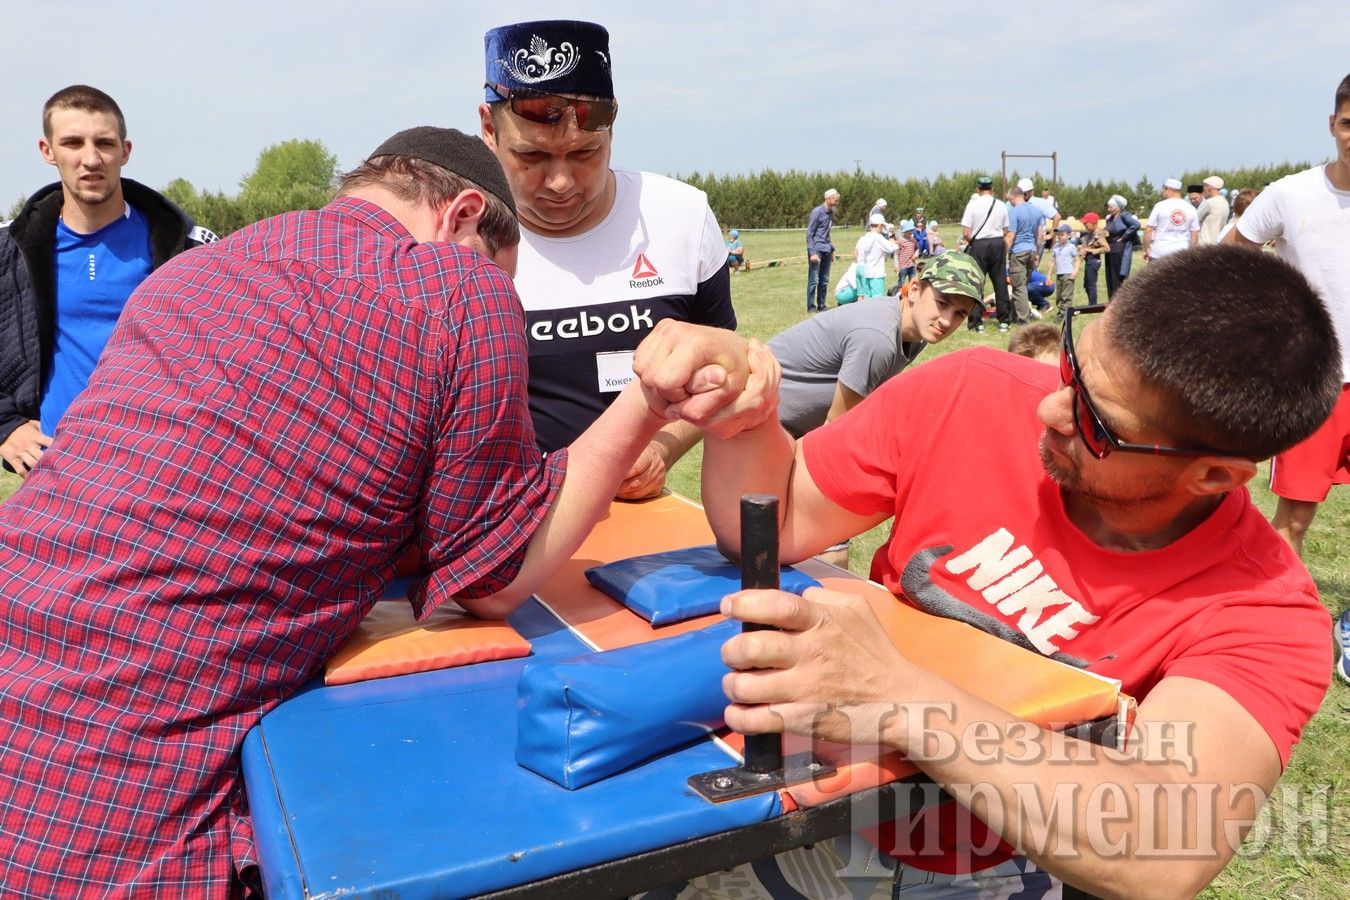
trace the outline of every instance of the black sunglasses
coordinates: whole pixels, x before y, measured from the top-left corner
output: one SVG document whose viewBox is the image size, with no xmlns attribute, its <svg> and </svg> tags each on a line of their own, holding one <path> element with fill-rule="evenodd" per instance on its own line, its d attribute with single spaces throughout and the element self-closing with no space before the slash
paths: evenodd
<svg viewBox="0 0 1350 900">
<path fill-rule="evenodd" d="M 555 125 L 562 119 L 569 108 L 573 110 L 579 129 L 591 132 L 605 131 L 610 128 L 617 114 L 617 101 L 612 99 L 582 99 L 561 95 L 518 88 L 512 89 L 496 83 L 487 82 L 485 86 L 501 99 L 507 102 L 512 112 L 525 120 L 541 124 Z"/>
<path fill-rule="evenodd" d="M 1065 312 L 1063 327 L 1063 341 L 1060 362 L 1061 381 L 1074 393 L 1073 415 L 1077 433 L 1089 452 L 1097 459 L 1102 459 L 1113 451 L 1130 452 L 1183 457 L 1197 457 L 1211 455 L 1238 455 L 1216 450 L 1179 448 L 1164 445 L 1136 443 L 1122 440 L 1107 426 L 1094 405 L 1081 378 L 1081 372 L 1073 344 L 1073 320 L 1075 315 L 1100 313 L 1106 309 L 1105 304 L 1080 307 L 1068 307 Z"/>
</svg>

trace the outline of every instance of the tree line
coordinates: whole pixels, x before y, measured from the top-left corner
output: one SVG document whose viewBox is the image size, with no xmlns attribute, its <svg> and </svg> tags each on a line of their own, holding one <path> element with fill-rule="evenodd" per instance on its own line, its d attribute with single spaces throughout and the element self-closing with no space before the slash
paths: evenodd
<svg viewBox="0 0 1350 900">
<path fill-rule="evenodd" d="M 975 188 L 977 177 L 992 173 L 975 171 L 941 174 L 934 178 L 901 178 L 863 171 L 828 173 L 796 171 L 780 172 L 766 169 L 755 173 L 722 175 L 697 173 L 678 177 L 704 191 L 720 223 L 726 228 L 803 228 L 812 208 L 821 203 L 825 189 L 835 188 L 842 196 L 834 217 L 836 224 L 861 225 L 878 197 L 888 200 L 887 217 L 893 222 L 912 217 L 920 206 L 927 217 L 945 223 L 957 223 Z M 1092 209 L 1104 215 L 1107 199 L 1114 194 L 1122 195 L 1136 215 L 1146 215 L 1154 203 L 1162 199 L 1160 187 L 1145 175 L 1132 185 L 1123 180 L 1094 180 L 1080 184 L 1061 183 L 1053 190 L 1062 214 L 1079 216 Z M 1207 176 L 1219 174 L 1230 189 L 1249 187 L 1260 188 L 1280 178 L 1311 166 L 1309 162 L 1288 163 L 1231 169 L 1195 169 L 1178 175 L 1184 185 L 1199 183 Z M 1039 189 L 1052 186 L 1048 177 L 1038 172 L 1013 171 L 1007 176 L 1010 185 L 1023 176 L 1032 177 Z M 995 173 L 995 191 L 1000 191 L 1000 177 Z"/>
<path fill-rule="evenodd" d="M 720 223 L 727 228 L 801 228 L 827 188 L 837 188 L 842 198 L 834 220 L 840 224 L 860 225 L 878 198 L 888 199 L 887 217 L 893 221 L 911 217 L 920 206 L 928 218 L 947 223 L 957 222 L 982 172 L 973 171 L 905 179 L 864 171 L 828 173 L 766 170 L 745 174 L 694 173 L 678 177 L 704 191 Z M 239 192 L 200 191 L 184 178 L 175 179 L 162 189 L 163 193 L 186 210 L 197 223 L 223 236 L 257 220 L 292 210 L 320 208 L 333 197 L 339 176 L 338 160 L 319 140 L 293 139 L 270 146 L 261 152 L 252 171 L 241 179 Z M 1133 184 L 1117 180 L 1058 185 L 1055 191 L 1060 210 L 1066 215 L 1079 215 L 1089 210 L 1104 212 L 1107 198 L 1116 193 L 1126 198 L 1132 211 L 1143 216 L 1161 197 L 1160 188 L 1145 176 Z M 1281 177 L 1309 167 L 1309 162 L 1288 163 L 1233 169 L 1199 169 L 1180 173 L 1183 184 L 1198 183 L 1208 175 L 1219 174 L 1230 188 L 1261 187 Z M 1040 188 L 1050 186 L 1049 178 L 1038 172 L 1010 172 L 1009 184 L 1028 174 Z M 5 218 L 12 218 L 23 206 L 21 198 Z"/>
</svg>

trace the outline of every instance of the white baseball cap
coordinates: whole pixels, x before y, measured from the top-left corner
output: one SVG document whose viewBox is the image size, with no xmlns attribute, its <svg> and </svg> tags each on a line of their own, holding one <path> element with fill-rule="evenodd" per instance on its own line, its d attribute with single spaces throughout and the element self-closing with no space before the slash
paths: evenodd
<svg viewBox="0 0 1350 900">
<path fill-rule="evenodd" d="M 1017 182 L 1016 188 L 1025 193 L 1034 190 L 1034 184 L 1032 180 L 1024 177 Z"/>
</svg>

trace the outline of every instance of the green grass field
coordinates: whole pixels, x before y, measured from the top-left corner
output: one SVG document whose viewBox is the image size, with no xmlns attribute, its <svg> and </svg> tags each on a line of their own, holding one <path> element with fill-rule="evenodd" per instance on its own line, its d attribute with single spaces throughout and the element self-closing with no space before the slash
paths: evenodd
<svg viewBox="0 0 1350 900">
<path fill-rule="evenodd" d="M 1335 681 L 1321 708 L 1309 725 L 1285 775 L 1258 828 L 1243 855 L 1236 859 L 1203 896 L 1214 898 L 1290 897 L 1295 898 L 1350 898 L 1350 776 L 1346 776 L 1350 752 L 1350 689 Z M 803 232 L 741 232 L 753 269 L 732 275 L 733 294 L 742 333 L 765 340 L 804 318 L 806 265 L 794 264 L 771 268 L 754 267 L 755 262 L 803 255 Z M 1305 546 L 1305 561 L 1321 591 L 1324 604 L 1334 615 L 1350 605 L 1350 489 L 1337 488 L 1322 509 Z M 1008 337 L 991 328 L 978 335 L 961 329 L 940 345 L 928 349 L 916 365 L 955 350 L 979 344 L 1005 348 Z M 698 472 L 701 454 L 697 447 L 671 472 L 670 488 L 692 497 L 699 498 Z M 866 576 L 871 556 L 889 529 L 884 524 L 851 543 L 850 569 Z M 1264 487 L 1264 472 L 1252 485 L 1253 498 L 1267 514 L 1273 512 L 1274 498 Z M 851 248 L 860 230 L 835 228 L 835 244 L 842 249 Z M 18 477 L 0 472 L 0 499 L 19 487 Z M 949 248 L 955 246 L 958 229 L 946 225 L 940 229 Z M 1086 302 L 1080 281 L 1077 302 Z M 1329 638 L 1327 664 L 1333 664 Z M 843 260 L 835 265 L 835 281 Z"/>
</svg>

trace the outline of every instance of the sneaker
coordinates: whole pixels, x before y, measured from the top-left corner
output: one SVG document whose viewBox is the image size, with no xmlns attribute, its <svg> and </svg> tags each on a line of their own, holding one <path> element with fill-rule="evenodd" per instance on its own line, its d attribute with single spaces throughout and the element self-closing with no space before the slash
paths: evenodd
<svg viewBox="0 0 1350 900">
<path fill-rule="evenodd" d="M 999 333 L 1005 333 L 1009 332 L 1010 328 L 1009 323 L 999 323 Z"/>
<path fill-rule="evenodd" d="M 1350 685 L 1350 609 L 1347 609 L 1339 619 L 1334 629 L 1336 642 L 1340 652 L 1339 658 L 1334 669 L 1336 675 L 1345 683 Z"/>
<path fill-rule="evenodd" d="M 1043 318 L 1042 314 L 1039 310 L 1035 308 L 1031 308 L 1030 313 L 1031 317 L 1038 320 Z"/>
<path fill-rule="evenodd" d="M 985 325 L 981 324 L 974 329 L 977 333 L 981 333 L 981 334 L 985 332 Z"/>
</svg>

